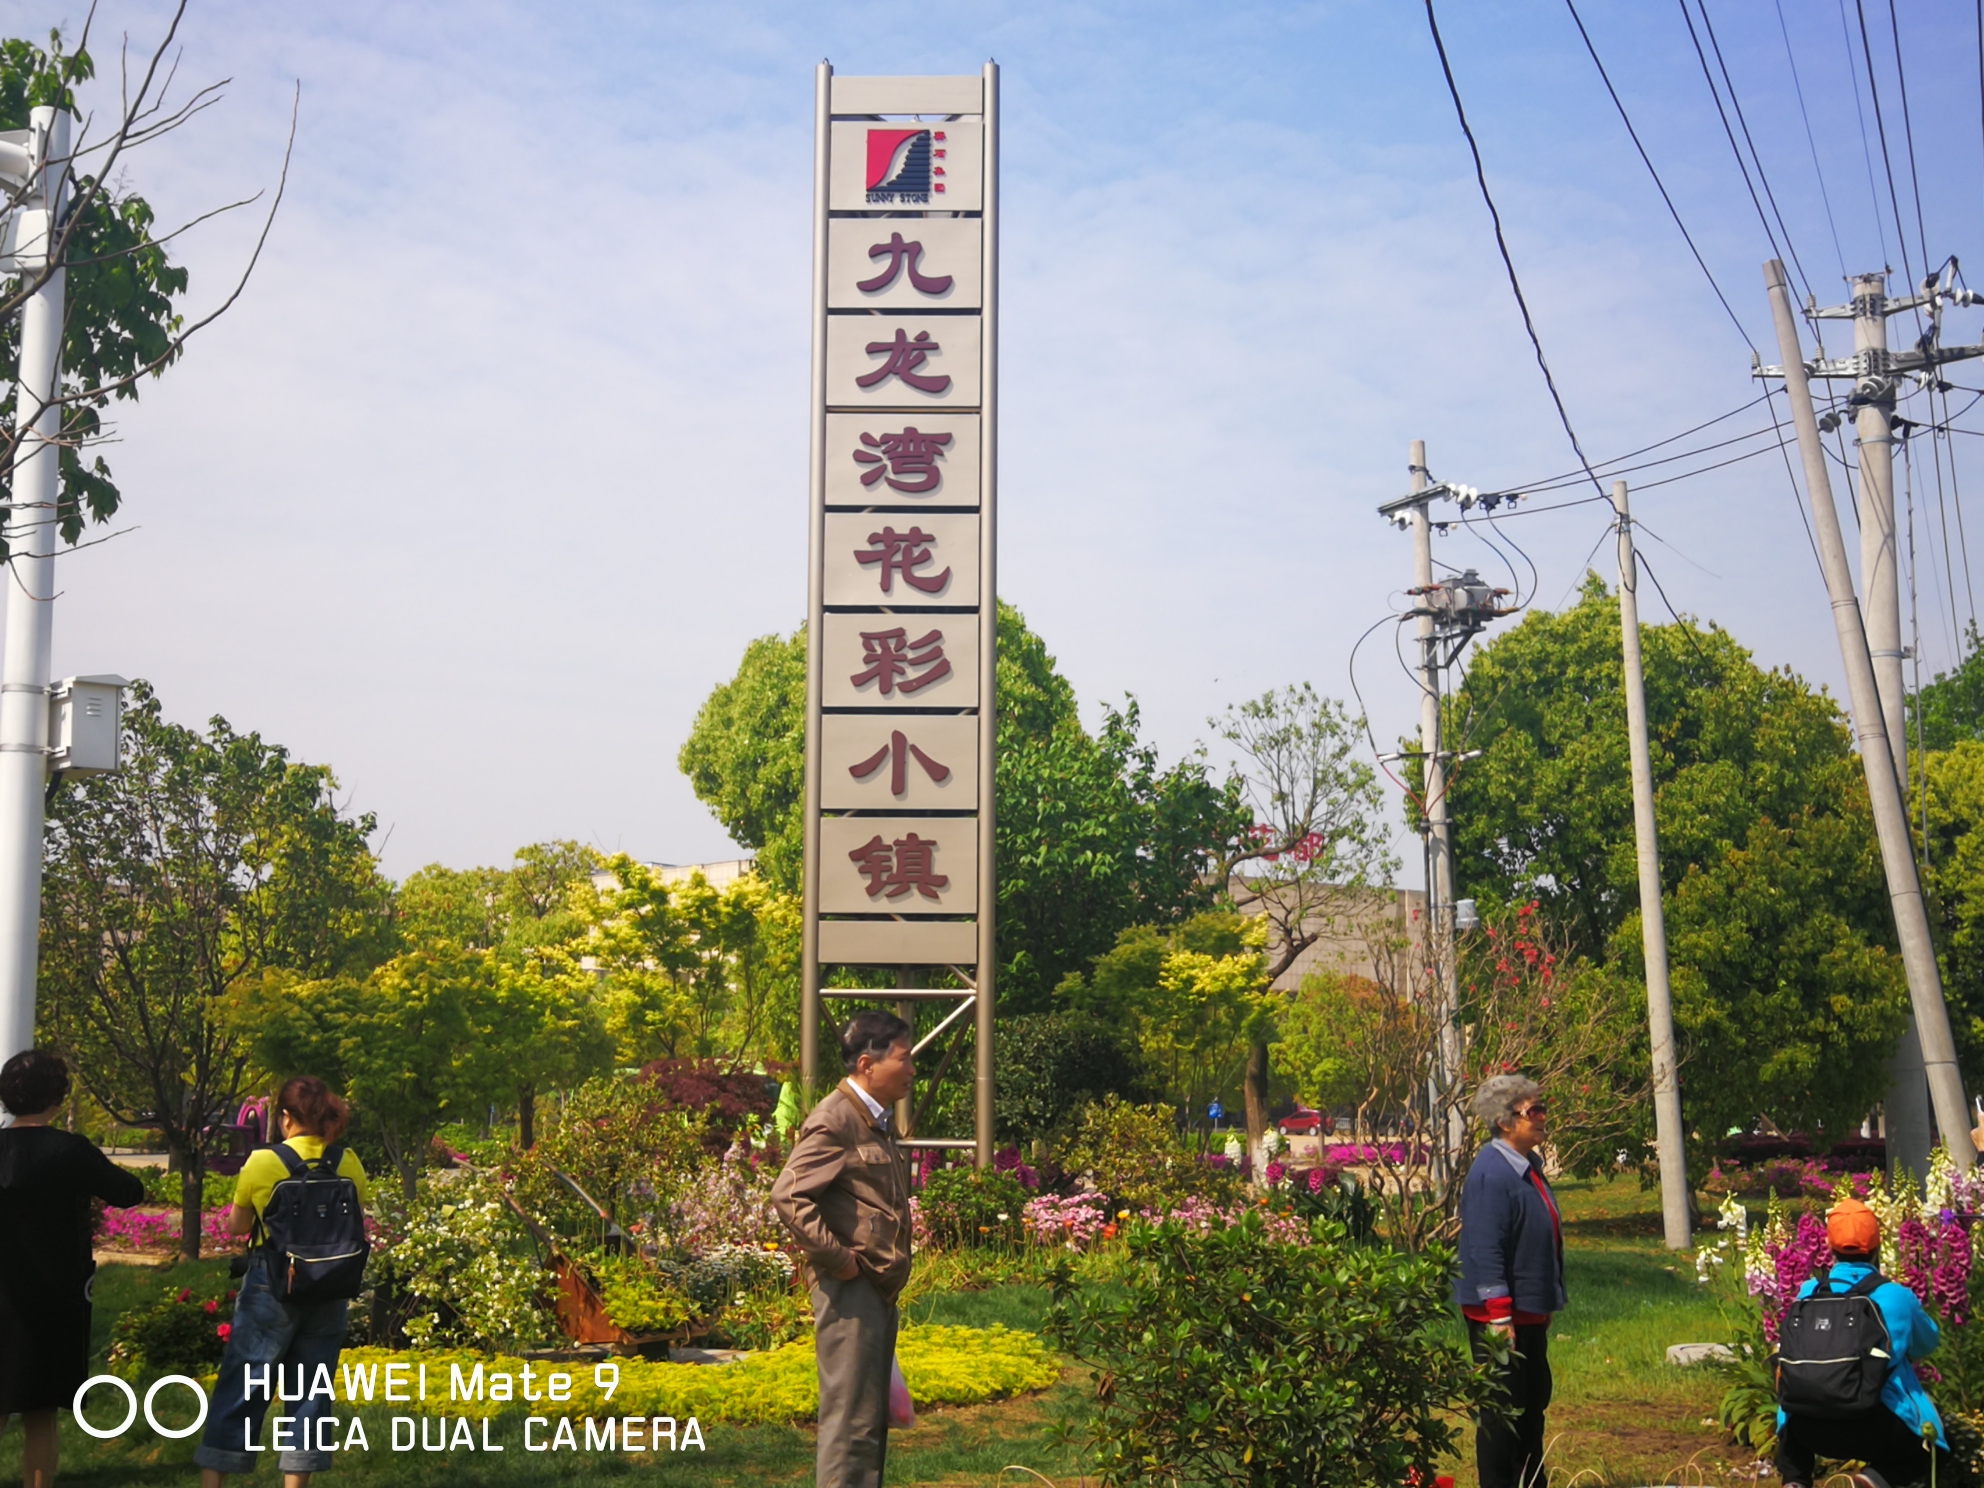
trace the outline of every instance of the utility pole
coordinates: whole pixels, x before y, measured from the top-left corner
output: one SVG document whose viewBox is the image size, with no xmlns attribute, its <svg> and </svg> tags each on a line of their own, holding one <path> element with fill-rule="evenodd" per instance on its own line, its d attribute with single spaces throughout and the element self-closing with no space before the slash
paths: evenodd
<svg viewBox="0 0 1984 1488">
<path fill-rule="evenodd" d="M 1847 402 L 1854 415 L 1859 455 L 1858 499 L 1862 621 L 1898 788 L 1905 800 L 1909 775 L 1893 465 L 1893 433 L 1899 378 L 1910 371 L 1927 384 L 1939 365 L 1984 354 L 1984 347 L 1940 346 L 1940 320 L 1944 305 L 1974 303 L 1971 293 L 1929 278 L 1916 294 L 1895 298 L 1888 296 L 1886 272 L 1854 275 L 1850 304 L 1823 308 L 1808 303 L 1807 315 L 1814 320 L 1852 320 L 1855 350 L 1851 359 L 1818 359 L 1805 365 L 1807 376 L 1853 383 Z M 1890 1169 L 1925 1176 L 1933 1140 L 1920 1030 L 1912 1010 L 1890 1061 L 1883 1124 Z M 1887 317 L 1925 308 L 1929 312 L 1930 332 L 1914 349 L 1896 354 L 1889 350 Z M 1822 432 L 1838 427 L 1838 414 L 1829 414 L 1819 423 Z M 1757 367 L 1756 376 L 1783 376 L 1782 367 Z"/>
<path fill-rule="evenodd" d="M 1626 481 L 1614 482 L 1611 501 L 1617 517 L 1623 671 L 1625 683 L 1656 1125 L 1665 1243 L 1670 1250 L 1684 1250 L 1691 1244 L 1691 1209 L 1678 1078 L 1667 949 L 1637 601 L 1637 564 Z"/>
<path fill-rule="evenodd" d="M 1970 1122 L 1918 876 L 1916 860 L 1867 635 L 1855 596 L 1783 264 L 1772 259 L 1764 268 L 1783 367 L 1758 371 L 1783 377 L 1790 400 L 1819 551 L 1847 677 L 1854 728 L 1868 786 L 1937 1128 L 1958 1167 L 1968 1170 L 1977 1156 L 1969 1138 Z M 1890 367 L 1905 356 L 1931 368 L 1940 360 L 1956 360 L 1932 345 L 1912 353 L 1886 354 Z M 1947 349 L 1984 355 L 1984 347 Z M 1814 370 L 1826 376 L 1825 363 Z"/>
<path fill-rule="evenodd" d="M 65 272 L 57 265 L 22 307 L 11 496 L 3 527 L 9 548 L 4 659 L 0 659 L 0 1062 L 34 1045 L 36 989 L 52 647 L 53 558 L 59 485 L 59 359 L 64 321 Z M 70 115 L 57 108 L 31 109 L 29 129 L 0 136 L 0 178 L 20 183 L 7 233 L 9 268 L 30 277 L 43 274 L 59 230 L 65 180 L 70 166 Z"/>
<path fill-rule="evenodd" d="M 1437 1061 L 1428 1081 L 1429 1118 L 1443 1130 L 1432 1167 L 1436 1182 L 1449 1182 L 1465 1137 L 1464 1116 L 1456 1099 L 1464 1069 L 1458 1015 L 1457 953 L 1448 770 L 1452 757 L 1442 749 L 1442 676 L 1471 638 L 1503 612 L 1497 600 L 1507 591 L 1489 588 L 1471 569 L 1449 581 L 1434 581 L 1429 506 L 1434 499 L 1454 499 L 1464 510 L 1480 502 L 1487 509 L 1512 498 L 1495 493 L 1484 499 L 1472 487 L 1430 482 L 1424 440 L 1413 440 L 1409 447 L 1409 493 L 1379 507 L 1380 515 L 1413 532 L 1415 584 L 1411 591 L 1417 625 L 1421 700 L 1420 755 L 1423 769 L 1426 870 L 1426 934 L 1439 985 Z"/>
</svg>

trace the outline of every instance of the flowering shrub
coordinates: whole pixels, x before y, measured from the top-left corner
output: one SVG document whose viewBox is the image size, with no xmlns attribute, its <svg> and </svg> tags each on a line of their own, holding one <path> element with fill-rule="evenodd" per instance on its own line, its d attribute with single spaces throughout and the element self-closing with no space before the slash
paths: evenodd
<svg viewBox="0 0 1984 1488">
<path fill-rule="evenodd" d="M 158 1303 L 122 1313 L 113 1325 L 107 1368 L 120 1377 L 134 1382 L 160 1374 L 181 1373 L 199 1377 L 218 1367 L 230 1328 L 231 1306 L 235 1291 L 166 1286 Z"/>
<path fill-rule="evenodd" d="M 636 1255 L 616 1255 L 597 1259 L 590 1268 L 608 1314 L 619 1327 L 635 1334 L 671 1333 L 696 1317 L 700 1309 L 682 1290 Z"/>
<path fill-rule="evenodd" d="M 1013 1174 L 961 1166 L 939 1170 L 926 1183 L 920 1198 L 921 1216 L 937 1244 L 962 1245 L 1018 1241 L 1023 1233 L 1021 1219 L 1030 1195 Z"/>
<path fill-rule="evenodd" d="M 1041 1187 L 1040 1175 L 1035 1169 L 1024 1162 L 1018 1149 L 1009 1147 L 995 1153 L 993 1164 L 995 1171 L 1012 1174 L 1023 1187 L 1030 1190 L 1037 1190 Z"/>
<path fill-rule="evenodd" d="M 1107 1219 L 1105 1200 L 1098 1194 L 1076 1194 L 1067 1196 L 1041 1195 L 1028 1201 L 1023 1211 L 1022 1225 L 1032 1239 L 1042 1245 L 1062 1245 L 1071 1250 L 1086 1250 L 1101 1234 Z"/>
<path fill-rule="evenodd" d="M 382 1230 L 390 1232 L 388 1243 L 375 1253 L 371 1280 L 394 1287 L 412 1308 L 403 1329 L 417 1345 L 534 1346 L 546 1341 L 552 1332 L 548 1279 L 526 1230 L 502 1200 L 495 1178 L 469 1171 L 445 1183 L 423 1175 L 413 1206 L 382 1212 Z M 382 1189 L 382 1202 L 393 1202 Z"/>
<path fill-rule="evenodd" d="M 1063 1169 L 1094 1190 L 1129 1208 L 1165 1209 L 1195 1194 L 1230 1195 L 1233 1181 L 1229 1174 L 1201 1161 L 1179 1137 L 1173 1112 L 1163 1105 L 1134 1105 L 1112 1095 L 1103 1102 L 1084 1108 L 1077 1130 L 1060 1155 Z"/>
<path fill-rule="evenodd" d="M 96 1244 L 103 1249 L 145 1252 L 169 1252 L 178 1250 L 181 1230 L 180 1215 L 132 1209 L 106 1209 L 97 1231 Z M 238 1249 L 245 1241 L 228 1233 L 229 1209 L 208 1210 L 202 1217 L 202 1245 L 208 1249 Z"/>
<path fill-rule="evenodd" d="M 677 1246 L 698 1254 L 723 1245 L 756 1248 L 783 1241 L 785 1233 L 771 1203 L 771 1192 L 782 1161 L 776 1151 L 757 1149 L 740 1140 L 731 1144 L 717 1159 L 670 1178 L 675 1197 L 664 1202 L 651 1179 L 638 1179 L 630 1188 L 630 1204 L 642 1215 L 632 1227 L 639 1231 L 651 1228 L 665 1234 Z"/>
</svg>

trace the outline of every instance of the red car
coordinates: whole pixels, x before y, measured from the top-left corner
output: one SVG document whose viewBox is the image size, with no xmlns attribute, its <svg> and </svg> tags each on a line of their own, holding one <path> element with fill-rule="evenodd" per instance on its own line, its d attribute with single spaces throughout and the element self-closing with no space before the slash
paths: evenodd
<svg viewBox="0 0 1984 1488">
<path fill-rule="evenodd" d="M 1278 1129 L 1284 1135 L 1318 1135 L 1333 1131 L 1333 1119 L 1313 1109 L 1298 1107 L 1295 1111 L 1277 1122 Z"/>
</svg>

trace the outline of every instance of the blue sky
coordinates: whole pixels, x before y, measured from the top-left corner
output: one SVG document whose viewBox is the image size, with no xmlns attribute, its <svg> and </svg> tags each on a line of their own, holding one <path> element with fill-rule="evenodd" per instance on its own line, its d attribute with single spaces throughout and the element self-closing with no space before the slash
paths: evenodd
<svg viewBox="0 0 1984 1488">
<path fill-rule="evenodd" d="M 752 638 L 803 616 L 811 67 L 825 55 L 844 73 L 967 72 L 998 58 L 1006 108 L 1001 587 L 1046 639 L 1089 709 L 1131 692 L 1168 759 L 1191 748 L 1226 704 L 1298 679 L 1348 700 L 1352 642 L 1402 600 L 1410 547 L 1373 509 L 1404 489 L 1407 441 L 1426 438 L 1435 475 L 1490 489 L 1573 467 L 1503 276 L 1420 8 L 1410 4 L 503 5 L 195 4 L 184 27 L 183 79 L 232 79 L 224 103 L 133 160 L 128 179 L 172 222 L 274 182 L 295 85 L 303 95 L 290 190 L 243 301 L 120 421 L 113 458 L 134 532 L 61 563 L 56 668 L 147 676 L 178 719 L 223 715 L 334 767 L 354 807 L 379 813 L 388 869 L 501 861 L 522 842 L 563 835 L 674 862 L 731 851 L 673 764 L 696 707 Z M 1612 457 L 1731 411 L 1753 397 L 1748 349 L 1689 258 L 1560 4 L 1447 3 L 1441 24 L 1545 348 L 1588 454 Z M 1842 272 L 1902 264 L 1882 173 L 1876 214 L 1837 0 L 1783 3 L 1814 138 L 1808 143 L 1774 3 L 1709 10 L 1790 237 L 1821 300 L 1843 301 Z M 1830 684 L 1841 674 L 1821 584 L 1774 454 L 1636 495 L 1655 570 L 1676 607 L 1723 622 L 1760 657 Z M 1773 360 L 1760 265 L 1770 253 L 1676 7 L 1589 2 L 1580 9 L 1655 162 L 1747 331 Z M 1903 6 L 1901 38 L 1930 256 L 1978 254 L 1984 168 L 1974 21 L 1963 6 Z M 1588 504 L 1506 524 L 1537 569 L 1536 603 L 1563 603 L 1607 521 Z M 1953 647 L 1939 510 L 1925 459 L 1916 476 L 1924 656 L 1947 666 Z M 1417 709 L 1383 626 L 1358 653 L 1356 678 L 1382 741 L 1412 727 Z M 255 230 L 245 213 L 180 239 L 197 309 L 225 292 Z M 1913 265 L 1921 271 L 1885 3 L 1867 9 Z M 114 102 L 114 36 L 153 41 L 169 9 L 109 0 L 97 17 L 100 108 Z M 4 4 L 7 34 L 38 35 L 81 12 Z M 1984 571 L 1984 470 L 1958 450 L 1979 563 Z M 1436 555 L 1507 575 L 1486 545 L 1456 534 Z M 1984 340 L 1984 310 L 1954 313 L 1948 340 Z M 1674 449 L 1763 426 L 1756 409 Z M 1958 622 L 1972 606 L 1955 552 Z"/>
</svg>

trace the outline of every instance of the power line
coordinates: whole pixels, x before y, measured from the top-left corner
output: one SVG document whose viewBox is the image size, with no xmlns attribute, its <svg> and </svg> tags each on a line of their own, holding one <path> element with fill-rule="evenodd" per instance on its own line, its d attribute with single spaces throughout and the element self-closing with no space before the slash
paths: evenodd
<svg viewBox="0 0 1984 1488">
<path fill-rule="evenodd" d="M 1730 419 L 1764 401 L 1772 395 L 1767 385 L 1765 392 L 1736 408 L 1673 435 L 1598 463 L 1593 469 L 1604 471 L 1624 461 L 1666 446 Z M 1574 470 L 1555 474 L 1526 483 L 1514 483 L 1503 488 L 1504 492 L 1526 492 L 1543 488 L 1574 479 L 1584 472 Z"/>
<path fill-rule="evenodd" d="M 1658 172 L 1655 168 L 1598 54 L 1573 0 L 1565 0 L 1589 53 L 1624 125 L 1663 200 L 1671 217 L 1687 244 L 1691 253 L 1738 333 L 1755 354 L 1756 348 L 1711 271 L 1680 215 Z"/>
<path fill-rule="evenodd" d="M 1796 256 L 1780 245 L 1759 197 L 1723 102 L 1686 0 L 1679 0 L 1685 23 L 1728 141 L 1763 229 L 1776 257 L 1781 260 L 1789 256 L 1796 264 Z"/>
<path fill-rule="evenodd" d="M 1478 144 L 1468 122 L 1446 50 L 1440 34 L 1432 0 L 1425 0 L 1426 13 L 1447 86 L 1472 156 L 1479 188 L 1492 219 L 1496 243 L 1538 363 L 1561 423 L 1581 465 L 1596 489 L 1600 484 L 1574 430 L 1552 375 L 1506 241 L 1500 216 L 1485 178 L 1485 170 Z"/>
<path fill-rule="evenodd" d="M 1810 120 L 1792 45 L 1782 8 L 1782 0 L 1775 0 L 1777 15 L 1803 124 L 1807 139 L 1842 279 L 1847 276 L 1843 253 Z M 1978 0 L 1980 13 L 1984 15 L 1984 0 Z M 1984 53 L 1980 54 L 1980 67 L 1984 69 Z"/>
<path fill-rule="evenodd" d="M 1794 269 L 1810 295 L 1811 286 L 1795 250 L 1795 245 L 1769 184 L 1766 171 L 1750 131 L 1709 14 L 1705 0 L 1696 0 L 1732 106 L 1757 170 L 1757 175 L 1791 256 Z"/>
<path fill-rule="evenodd" d="M 1859 85 L 1860 69 L 1852 47 L 1851 33 L 1845 9 L 1845 0 L 1838 0 L 1843 40 L 1847 55 L 1856 109 L 1856 116 L 1863 147 L 1863 153 L 1875 224 L 1883 262 L 1887 258 L 1884 231 L 1882 226 L 1879 195 L 1872 165 L 1871 146 L 1865 126 L 1865 114 L 1862 105 Z"/>
<path fill-rule="evenodd" d="M 1883 112 L 1881 108 L 1870 45 L 1865 21 L 1863 0 L 1855 0 L 1871 100 L 1881 147 L 1891 206 L 1898 235 L 1900 252 L 1904 262 L 1904 272 L 1912 288 L 1914 282 L 1893 172 L 1891 154 L 1886 138 Z"/>
<path fill-rule="evenodd" d="M 1909 164 L 1909 170 L 1918 228 L 1918 240 L 1921 248 L 1926 274 L 1930 256 L 1926 235 L 1916 156 L 1912 135 L 1912 123 L 1897 18 L 1893 0 L 1888 1 L 1899 92 L 1903 112 L 1904 134 Z"/>
</svg>

